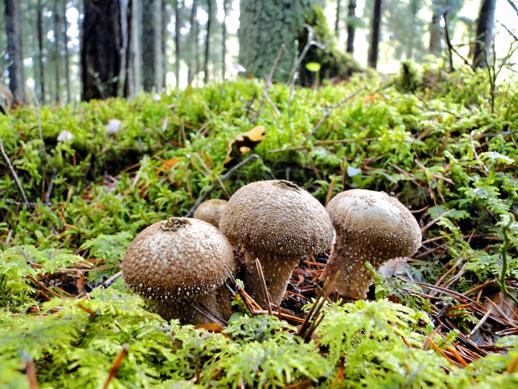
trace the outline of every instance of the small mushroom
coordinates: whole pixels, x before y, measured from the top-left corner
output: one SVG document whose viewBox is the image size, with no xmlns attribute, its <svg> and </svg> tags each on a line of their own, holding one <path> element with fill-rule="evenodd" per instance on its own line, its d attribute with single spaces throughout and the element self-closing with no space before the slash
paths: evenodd
<svg viewBox="0 0 518 389">
<path fill-rule="evenodd" d="M 207 317 L 198 311 L 206 309 L 218 318 L 227 319 L 231 316 L 230 296 L 224 284 L 228 276 L 228 271 L 234 272 L 235 266 L 232 248 L 227 239 L 217 228 L 203 221 L 195 219 L 173 217 L 149 226 L 137 235 L 126 252 L 122 265 L 123 276 L 130 289 L 149 300 L 154 310 L 166 319 L 177 318 L 184 324 L 195 324 L 211 322 Z"/>
<path fill-rule="evenodd" d="M 267 287 L 274 304 L 280 304 L 292 271 L 299 262 L 301 256 L 321 253 L 330 248 L 334 235 L 334 231 L 330 219 L 323 206 L 309 193 L 291 182 L 282 180 L 269 180 L 250 183 L 236 191 L 229 201 L 226 209 L 220 221 L 219 227 L 234 246 L 239 246 L 244 253 L 245 273 L 243 277 L 246 289 L 255 300 L 265 307 L 267 302 L 263 293 L 254 260 L 258 258 L 262 267 Z"/>
<path fill-rule="evenodd" d="M 410 256 L 415 253 L 420 246 L 421 238 L 421 232 L 418 223 L 409 210 L 394 197 L 389 196 L 385 193 L 367 190 L 355 189 L 340 193 L 329 202 L 326 208 L 330 216 L 336 231 L 336 241 L 331 252 L 323 277 L 327 274 L 334 274 L 340 270 L 339 276 L 336 281 L 336 290 L 340 295 L 353 299 L 364 299 L 372 280 L 371 276 L 364 264 L 367 260 L 377 269 L 385 262 L 396 257 Z"/>
<path fill-rule="evenodd" d="M 217 227 L 218 227 L 220 219 L 223 213 L 228 202 L 226 200 L 216 199 L 211 199 L 201 203 L 198 207 L 194 213 L 193 217 L 197 219 L 205 221 Z"/>
</svg>

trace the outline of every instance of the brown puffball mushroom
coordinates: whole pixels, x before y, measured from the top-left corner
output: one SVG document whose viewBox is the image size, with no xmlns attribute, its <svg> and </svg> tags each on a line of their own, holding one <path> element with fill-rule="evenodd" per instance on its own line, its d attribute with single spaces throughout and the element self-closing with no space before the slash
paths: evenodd
<svg viewBox="0 0 518 389">
<path fill-rule="evenodd" d="M 266 308 L 267 302 L 264 296 L 254 260 L 258 258 L 261 264 L 269 293 L 274 304 L 280 304 L 292 271 L 299 262 L 301 256 L 321 253 L 330 248 L 335 234 L 329 217 L 323 206 L 309 193 L 292 182 L 281 180 L 270 180 L 250 183 L 236 191 L 230 199 L 218 226 L 233 245 L 244 251 L 245 273 L 244 277 L 245 288 L 260 305 Z"/>
<path fill-rule="evenodd" d="M 226 200 L 216 199 L 211 199 L 203 202 L 197 207 L 194 213 L 193 217 L 197 219 L 205 221 L 217 227 L 218 227 L 220 219 L 223 213 L 228 202 Z"/>
<path fill-rule="evenodd" d="M 364 264 L 367 260 L 377 269 L 381 264 L 390 259 L 414 254 L 421 245 L 421 231 L 416 220 L 407 208 L 396 198 L 385 193 L 367 190 L 356 189 L 341 192 L 329 202 L 326 208 L 330 216 L 336 231 L 336 241 L 331 252 L 323 277 L 334 274 L 339 270 L 335 289 L 340 295 L 353 299 L 364 299 L 372 280 L 371 276 Z"/>
<path fill-rule="evenodd" d="M 211 322 L 206 316 L 198 312 L 193 306 L 205 307 L 218 318 L 228 319 L 231 314 L 231 298 L 225 285 L 229 271 L 235 272 L 235 265 L 232 247 L 225 236 L 215 226 L 197 219 L 172 217 L 166 220 L 158 222 L 148 227 L 138 234 L 128 248 L 122 263 L 123 276 L 130 289 L 147 299 L 151 304 L 152 309 L 168 320 L 176 317 L 183 324 L 195 324 Z"/>
</svg>

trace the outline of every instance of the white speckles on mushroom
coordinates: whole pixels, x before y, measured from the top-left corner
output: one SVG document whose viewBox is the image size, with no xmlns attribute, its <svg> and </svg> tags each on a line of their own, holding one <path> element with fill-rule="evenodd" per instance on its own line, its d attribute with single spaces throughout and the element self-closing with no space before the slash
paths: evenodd
<svg viewBox="0 0 518 389">
<path fill-rule="evenodd" d="M 336 291 L 343 296 L 355 299 L 365 298 L 369 286 L 372 282 L 371 277 L 363 262 L 368 261 L 376 268 L 386 261 L 393 258 L 412 255 L 419 248 L 421 240 L 421 233 L 418 223 L 408 209 L 395 198 L 390 196 L 383 192 L 356 189 L 343 192 L 334 197 L 326 207 L 336 231 L 336 239 L 323 276 L 341 270 L 336 283 Z"/>
<path fill-rule="evenodd" d="M 245 253 L 245 261 L 246 272 L 244 279 L 247 290 L 261 305 L 266 306 L 266 301 L 262 293 L 255 265 L 256 257 L 260 260 L 268 289 L 275 304 L 280 304 L 292 271 L 301 256 L 321 253 L 329 248 L 334 237 L 334 231 L 330 219 L 323 206 L 309 193 L 291 182 L 280 180 L 252 182 L 238 190 L 230 199 L 220 222 L 219 226 L 234 246 L 240 246 Z"/>
<path fill-rule="evenodd" d="M 193 321 L 197 323 L 207 321 L 205 317 L 182 311 L 189 305 L 186 301 L 196 302 L 200 298 L 204 300 L 208 309 L 227 318 L 230 313 L 230 299 L 227 303 L 228 307 L 217 306 L 218 294 L 228 275 L 226 269 L 234 271 L 235 266 L 232 248 L 226 238 L 217 228 L 201 220 L 182 218 L 171 218 L 166 221 L 161 221 L 150 226 L 137 235 L 126 252 L 122 265 L 124 279 L 131 289 L 154 302 L 155 308 L 167 319 L 175 317 L 186 323 Z"/>
</svg>

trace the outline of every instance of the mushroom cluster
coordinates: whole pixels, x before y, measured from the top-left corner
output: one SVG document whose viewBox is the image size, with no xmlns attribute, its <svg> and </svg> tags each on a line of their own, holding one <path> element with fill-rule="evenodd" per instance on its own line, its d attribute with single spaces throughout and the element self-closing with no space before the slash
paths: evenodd
<svg viewBox="0 0 518 389">
<path fill-rule="evenodd" d="M 323 276 L 340 272 L 336 281 L 336 290 L 340 295 L 353 299 L 361 299 L 366 298 L 366 294 L 372 281 L 371 275 L 364 264 L 368 260 L 376 269 L 386 261 L 398 257 L 409 256 L 416 252 L 420 246 L 421 238 L 421 231 L 416 220 L 410 212 L 398 199 L 383 192 L 377 192 L 368 190 L 354 189 L 340 193 L 329 202 L 326 208 L 330 216 L 336 231 L 336 240 L 331 253 Z"/>
<path fill-rule="evenodd" d="M 150 301 L 153 309 L 166 319 L 177 318 L 183 323 L 201 323 L 213 321 L 200 312 L 206 310 L 218 318 L 226 319 L 231 315 L 230 296 L 224 284 L 228 276 L 228 271 L 235 272 L 235 264 L 232 248 L 227 239 L 217 228 L 206 222 L 196 219 L 171 217 L 165 221 L 158 222 L 148 227 L 138 234 L 128 248 L 122 263 L 123 277 L 130 288 Z"/>
<path fill-rule="evenodd" d="M 220 229 L 234 246 L 239 246 L 244 253 L 245 270 L 244 283 L 251 296 L 264 307 L 269 303 L 262 292 L 260 280 L 255 264 L 256 257 L 260 262 L 262 267 L 267 288 L 274 304 L 280 304 L 288 283 L 292 271 L 299 262 L 302 256 L 322 253 L 330 248 L 334 237 L 334 230 L 330 219 L 324 207 L 309 193 L 292 182 L 281 180 L 270 180 L 250 183 L 236 191 L 229 200 L 219 224 Z"/>
</svg>

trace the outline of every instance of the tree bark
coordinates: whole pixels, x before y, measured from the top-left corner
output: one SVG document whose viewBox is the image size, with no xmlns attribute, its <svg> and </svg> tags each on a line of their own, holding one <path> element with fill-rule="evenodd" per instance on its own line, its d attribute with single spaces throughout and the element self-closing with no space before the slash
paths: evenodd
<svg viewBox="0 0 518 389">
<path fill-rule="evenodd" d="M 178 89 L 180 82 L 180 72 L 181 50 L 181 17 L 180 10 L 181 8 L 179 4 L 180 0 L 175 0 L 175 52 L 176 50 L 175 57 L 175 80 L 176 86 Z"/>
<path fill-rule="evenodd" d="M 119 0 L 107 0 L 103 1 L 91 0 L 84 0 L 84 12 L 81 51 L 82 100 L 100 99 L 117 96 L 119 89 L 119 77 L 121 66 L 122 35 L 121 30 L 121 13 Z"/>
<path fill-rule="evenodd" d="M 9 59 L 8 71 L 9 73 L 9 86 L 14 98 L 13 104 L 22 104 L 26 101 L 25 88 L 25 82 L 23 58 L 22 35 L 22 31 L 20 9 L 20 2 L 17 0 L 5 0 L 4 4 L 6 32 L 7 36 L 7 51 Z"/>
<path fill-rule="evenodd" d="M 161 62 L 162 66 L 161 89 L 165 90 L 166 86 L 166 82 L 167 74 L 169 66 L 169 60 L 167 54 L 168 35 L 167 26 L 169 24 L 171 17 L 171 13 L 169 8 L 168 8 L 165 0 L 162 1 L 161 19 Z"/>
<path fill-rule="evenodd" d="M 261 1 L 253 0 L 241 0 L 240 5 L 239 50 L 239 63 L 245 67 L 248 74 L 258 78 L 266 78 L 271 70 L 281 46 L 285 47 L 284 53 L 279 61 L 273 79 L 277 81 L 288 81 L 294 64 L 294 57 L 298 56 L 303 47 L 298 47 L 298 39 L 306 33 L 304 26 L 307 14 L 311 12 L 314 6 L 323 4 L 318 0 L 303 0 L 293 1 L 265 0 Z"/>
<path fill-rule="evenodd" d="M 210 52 L 211 30 L 212 20 L 214 16 L 213 13 L 213 0 L 207 0 L 208 14 L 207 26 L 206 33 L 205 50 L 204 57 L 204 83 L 207 84 L 209 80 L 209 60 Z"/>
<path fill-rule="evenodd" d="M 379 44 L 381 32 L 381 18 L 382 4 L 382 0 L 375 0 L 372 19 L 371 28 L 371 32 L 369 49 L 368 58 L 368 66 L 374 69 L 377 67 L 378 55 Z"/>
<path fill-rule="evenodd" d="M 71 100 L 71 96 L 70 63 L 70 59 L 68 47 L 68 35 L 67 37 L 68 23 L 66 17 L 67 6 L 67 2 L 63 1 L 62 9 L 63 25 L 63 31 L 62 35 L 63 41 L 64 65 L 66 86 L 67 102 L 68 104 Z"/>
<path fill-rule="evenodd" d="M 58 5 L 59 0 L 54 0 L 53 7 L 54 33 L 54 83 L 55 93 L 54 100 L 56 104 L 61 104 L 61 89 L 60 85 L 61 77 L 61 39 L 60 35 L 62 34 L 61 19 L 60 11 Z"/>
<path fill-rule="evenodd" d="M 143 0 L 143 42 L 142 51 L 143 59 L 142 63 L 143 67 L 143 82 L 144 90 L 149 92 L 153 90 L 160 91 L 162 88 L 162 75 L 163 71 L 162 56 L 162 45 L 161 41 L 162 35 L 162 29 L 161 6 L 162 0 Z"/>
<path fill-rule="evenodd" d="M 188 84 L 191 85 L 194 77 L 198 71 L 197 64 L 198 41 L 197 24 L 196 18 L 197 10 L 197 0 L 193 0 L 192 5 L 190 19 L 190 29 L 191 49 L 191 53 L 189 66 L 188 73 Z"/>
<path fill-rule="evenodd" d="M 45 60 L 44 46 L 43 41 L 44 43 L 43 9 L 42 0 L 38 0 L 37 7 L 37 32 L 38 54 L 39 94 L 39 100 L 41 104 L 45 104 L 46 100 L 45 83 L 45 75 L 44 58 Z"/>
<path fill-rule="evenodd" d="M 348 11 L 347 32 L 347 36 L 346 51 L 351 54 L 354 52 L 354 48 L 355 30 L 354 19 L 356 18 L 355 11 L 357 5 L 356 0 L 349 0 L 348 5 Z"/>
<path fill-rule="evenodd" d="M 496 4 L 496 0 L 481 0 L 481 5 L 477 22 L 476 39 L 473 60 L 473 66 L 478 67 L 484 67 L 488 65 L 491 55 L 491 48 L 493 36 L 494 18 Z"/>
</svg>

